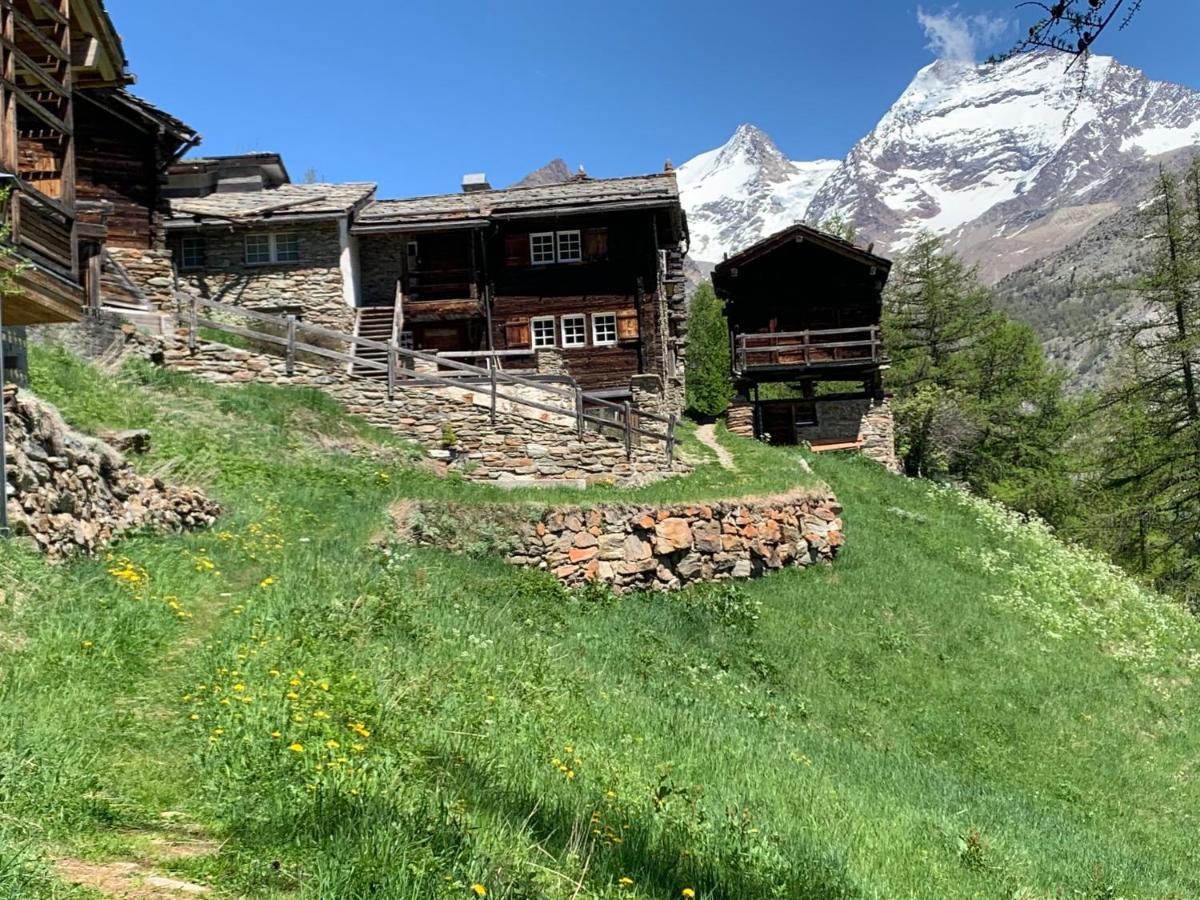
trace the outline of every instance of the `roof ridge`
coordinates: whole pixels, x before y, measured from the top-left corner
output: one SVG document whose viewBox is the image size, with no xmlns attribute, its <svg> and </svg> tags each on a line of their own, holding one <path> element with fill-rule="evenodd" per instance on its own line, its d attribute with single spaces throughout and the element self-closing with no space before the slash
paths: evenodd
<svg viewBox="0 0 1200 900">
<path fill-rule="evenodd" d="M 484 197 L 491 195 L 550 189 L 569 185 L 610 183 L 620 181 L 646 180 L 676 176 L 676 171 L 603 178 L 589 177 L 585 179 L 573 179 L 563 182 L 556 182 L 549 184 L 514 186 L 467 193 L 462 191 L 404 197 L 380 199 L 375 202 L 378 204 L 415 202 L 446 197 Z"/>
</svg>

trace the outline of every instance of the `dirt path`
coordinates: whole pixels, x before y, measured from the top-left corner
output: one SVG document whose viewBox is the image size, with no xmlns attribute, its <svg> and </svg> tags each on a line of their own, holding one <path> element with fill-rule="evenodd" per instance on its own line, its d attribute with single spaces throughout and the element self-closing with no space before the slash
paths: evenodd
<svg viewBox="0 0 1200 900">
<path fill-rule="evenodd" d="M 707 447 L 714 451 L 718 459 L 719 464 L 726 470 L 735 471 L 737 467 L 731 453 L 717 441 L 715 434 L 715 426 L 711 424 L 699 426 L 695 433 L 698 440 Z"/>
</svg>

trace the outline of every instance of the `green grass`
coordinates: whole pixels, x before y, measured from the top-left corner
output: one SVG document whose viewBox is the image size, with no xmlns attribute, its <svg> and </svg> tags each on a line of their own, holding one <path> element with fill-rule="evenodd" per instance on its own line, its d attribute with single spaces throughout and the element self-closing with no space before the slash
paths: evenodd
<svg viewBox="0 0 1200 900">
<path fill-rule="evenodd" d="M 131 859 L 214 886 L 218 896 L 345 898 L 470 897 L 475 883 L 497 898 L 676 897 L 687 887 L 703 898 L 1199 897 L 1200 725 L 1200 626 L 1181 611 L 1048 534 L 962 496 L 891 477 L 864 460 L 822 457 L 812 463 L 845 504 L 849 544 L 836 566 L 668 597 L 575 592 L 493 560 L 380 544 L 389 505 L 401 497 L 442 498 L 469 505 L 514 497 L 413 467 L 406 444 L 345 417 L 322 395 L 298 390 L 216 388 L 138 368 L 106 377 L 57 352 L 35 351 L 34 385 L 81 427 L 149 427 L 156 447 L 143 466 L 207 486 L 227 510 L 213 533 L 128 539 L 113 558 L 52 567 L 13 544 L 0 550 L 0 897 L 80 897 L 52 877 L 53 858 Z M 739 464 L 735 474 L 704 462 L 692 477 L 635 491 L 599 489 L 585 498 L 694 499 L 783 490 L 802 482 L 797 452 L 770 448 L 719 433 Z M 152 842 L 167 810 L 202 828 L 222 849 L 190 860 L 156 857 Z M 581 501 L 580 495 L 517 494 L 516 499 Z"/>
</svg>

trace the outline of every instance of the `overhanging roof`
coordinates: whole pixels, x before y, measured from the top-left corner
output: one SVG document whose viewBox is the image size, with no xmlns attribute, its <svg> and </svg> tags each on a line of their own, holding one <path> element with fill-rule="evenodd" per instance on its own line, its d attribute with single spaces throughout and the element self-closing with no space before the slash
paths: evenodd
<svg viewBox="0 0 1200 900">
<path fill-rule="evenodd" d="M 338 218 L 353 213 L 373 197 L 376 187 L 374 183 L 347 183 L 343 184 L 286 184 L 267 190 L 208 194 L 202 197 L 178 197 L 169 199 L 170 211 L 167 227 L 173 229 L 225 224 L 251 224 L 265 221 L 280 222 Z"/>
<path fill-rule="evenodd" d="M 892 262 L 848 241 L 803 224 L 796 224 L 764 239 L 728 258 L 715 267 L 713 274 L 714 286 L 732 277 L 734 271 L 791 244 L 807 242 L 831 253 L 837 254 L 863 266 L 882 270 L 885 276 L 890 272 Z"/>
<path fill-rule="evenodd" d="M 577 178 L 559 184 L 448 194 L 402 200 L 377 201 L 364 209 L 356 219 L 355 231 L 361 233 L 442 226 L 449 227 L 480 224 L 499 219 L 575 214 L 588 211 L 678 207 L 679 192 L 674 172 L 651 175 L 608 179 Z"/>
</svg>

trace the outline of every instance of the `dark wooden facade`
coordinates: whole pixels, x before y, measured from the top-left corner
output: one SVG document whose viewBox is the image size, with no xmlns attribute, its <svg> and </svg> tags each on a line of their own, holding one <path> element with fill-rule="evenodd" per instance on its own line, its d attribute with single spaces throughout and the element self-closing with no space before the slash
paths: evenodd
<svg viewBox="0 0 1200 900">
<path fill-rule="evenodd" d="M 81 312 L 83 293 L 79 267 L 76 195 L 77 181 L 77 142 L 76 113 L 80 95 L 86 91 L 121 86 L 130 81 L 120 41 L 101 0 L 4 0 L 0 5 L 0 71 L 0 168 L 7 177 L 9 191 L 4 214 L 9 240 L 17 254 L 0 257 L 0 266 L 15 273 L 20 291 L 6 302 L 4 325 L 77 320 Z"/>
<path fill-rule="evenodd" d="M 874 415 L 884 401 L 882 374 L 887 365 L 882 340 L 882 293 L 891 269 L 891 262 L 849 242 L 802 225 L 795 225 L 762 241 L 719 264 L 713 272 L 713 287 L 726 304 L 732 356 L 732 376 L 740 399 L 736 406 L 752 416 L 754 434 L 780 444 L 806 441 L 819 448 L 847 448 L 864 443 L 864 417 Z M 759 400 L 761 385 L 788 385 L 792 398 Z M 838 383 L 835 394 L 827 385 Z M 862 390 L 845 389 L 860 384 Z"/>
<path fill-rule="evenodd" d="M 363 212 L 353 230 L 359 235 L 364 304 L 387 307 L 400 302 L 404 333 L 416 349 L 440 352 L 495 352 L 508 368 L 531 368 L 553 357 L 563 373 L 591 392 L 628 393 L 633 375 L 659 375 L 665 383 L 675 375 L 683 303 L 682 245 L 686 239 L 686 227 L 673 174 L 636 179 L 577 179 L 561 185 L 457 195 L 445 204 L 442 198 L 381 203 Z"/>
</svg>

